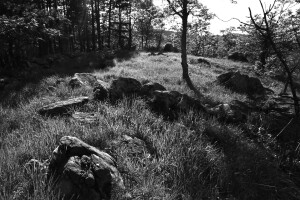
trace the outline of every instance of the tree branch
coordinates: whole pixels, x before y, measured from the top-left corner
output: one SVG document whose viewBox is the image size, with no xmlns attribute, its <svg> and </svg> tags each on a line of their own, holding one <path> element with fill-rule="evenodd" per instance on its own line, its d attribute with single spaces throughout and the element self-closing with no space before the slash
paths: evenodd
<svg viewBox="0 0 300 200">
<path fill-rule="evenodd" d="M 176 11 L 176 10 L 172 4 L 173 3 L 169 0 L 167 0 L 168 3 L 170 8 L 171 8 L 174 13 L 175 14 L 181 17 L 182 18 L 183 17 L 182 12 L 183 11 Z"/>
</svg>

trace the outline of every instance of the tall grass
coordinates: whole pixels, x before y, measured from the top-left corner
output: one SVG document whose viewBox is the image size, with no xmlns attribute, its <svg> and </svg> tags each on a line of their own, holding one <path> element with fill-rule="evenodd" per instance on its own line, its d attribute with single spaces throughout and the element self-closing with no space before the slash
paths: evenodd
<svg viewBox="0 0 300 200">
<path fill-rule="evenodd" d="M 45 174 L 41 171 L 26 171 L 24 166 L 32 158 L 44 161 L 48 159 L 61 137 L 67 135 L 75 136 L 94 146 L 111 154 L 116 158 L 118 167 L 124 179 L 127 190 L 134 199 L 260 199 L 299 199 L 299 188 L 280 169 L 276 160 L 264 148 L 247 138 L 240 127 L 220 123 L 215 119 L 193 111 L 182 113 L 177 121 L 167 121 L 151 112 L 144 100 L 138 98 L 130 99 L 124 99 L 113 105 L 108 102 L 91 102 L 76 111 L 93 112 L 97 117 L 97 122 L 93 124 L 79 122 L 69 118 L 45 118 L 37 114 L 36 110 L 44 104 L 81 95 L 91 95 L 91 91 L 81 88 L 72 90 L 66 83 L 55 85 L 58 76 L 52 76 L 31 87 L 35 91 L 34 95 L 28 97 L 26 92 L 18 94 L 23 101 L 19 101 L 16 107 L 0 106 L 0 160 L 0 199 L 6 200 L 17 199 L 26 199 L 35 200 L 40 199 L 53 200 L 57 198 L 47 186 Z M 118 63 L 116 67 L 108 71 L 94 72 L 102 80 L 108 81 L 117 76 L 128 76 L 144 80 L 157 81 L 170 89 L 191 94 L 180 80 L 181 69 L 175 54 L 168 54 L 169 57 L 161 56 L 151 57 L 143 54 L 138 57 Z M 214 102 L 228 102 L 234 99 L 246 100 L 245 96 L 231 93 L 227 90 L 211 83 L 216 74 L 205 69 L 200 75 L 192 73 L 192 78 L 200 89 L 206 85 L 210 85 L 209 90 L 203 92 Z M 139 139 L 142 143 L 131 143 L 124 140 L 124 135 Z M 112 199 L 123 199 L 123 192 L 115 190 Z M 56 87 L 50 91 L 46 90 L 50 84 Z M 197 66 L 191 66 L 191 70 L 198 71 Z M 202 75 L 207 74 L 208 78 Z"/>
</svg>

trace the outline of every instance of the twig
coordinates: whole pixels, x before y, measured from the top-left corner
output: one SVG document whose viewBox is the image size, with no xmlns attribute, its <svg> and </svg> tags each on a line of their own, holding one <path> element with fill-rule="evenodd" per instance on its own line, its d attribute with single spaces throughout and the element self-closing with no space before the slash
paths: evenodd
<svg viewBox="0 0 300 200">
<path fill-rule="evenodd" d="M 285 130 L 290 124 L 294 119 L 293 117 L 286 125 L 276 136 L 276 137 L 273 138 L 271 142 L 272 142 Z"/>
</svg>

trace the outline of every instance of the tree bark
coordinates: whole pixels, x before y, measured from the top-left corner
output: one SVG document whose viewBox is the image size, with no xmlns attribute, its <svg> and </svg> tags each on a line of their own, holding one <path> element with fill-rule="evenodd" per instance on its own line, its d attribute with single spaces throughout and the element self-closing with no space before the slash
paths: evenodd
<svg viewBox="0 0 300 200">
<path fill-rule="evenodd" d="M 187 61 L 187 29 L 188 17 L 188 13 L 186 9 L 183 9 L 182 16 L 182 26 L 181 45 L 181 56 L 182 74 L 182 79 L 185 80 L 186 83 L 189 88 L 195 93 L 198 98 L 201 98 L 202 96 L 201 94 L 194 85 L 191 80 L 189 76 L 188 66 Z M 186 8 L 186 6 L 182 6 L 185 8 Z"/>
</svg>

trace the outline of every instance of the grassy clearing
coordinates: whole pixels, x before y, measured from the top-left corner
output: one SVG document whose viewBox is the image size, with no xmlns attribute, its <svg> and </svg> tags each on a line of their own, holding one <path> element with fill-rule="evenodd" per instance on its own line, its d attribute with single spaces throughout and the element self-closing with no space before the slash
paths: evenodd
<svg viewBox="0 0 300 200">
<path fill-rule="evenodd" d="M 78 96 L 90 95 L 92 91 L 80 88 L 73 90 L 64 83 L 54 86 L 60 76 L 53 76 L 44 79 L 37 84 L 26 86 L 15 97 L 21 100 L 17 107 L 8 107 L 0 104 L 0 199 L 6 200 L 17 199 L 28 199 L 32 200 L 43 199 L 57 199 L 46 187 L 45 177 L 41 173 L 25 172 L 24 164 L 32 158 L 40 160 L 46 160 L 56 146 L 59 139 L 65 135 L 75 136 L 90 144 L 108 152 L 114 156 L 117 160 L 118 167 L 123 176 L 127 189 L 134 199 L 263 199 L 299 199 L 299 188 L 281 171 L 277 160 L 263 147 L 247 137 L 240 126 L 222 124 L 213 118 L 209 119 L 192 111 L 186 114 L 181 114 L 178 121 L 170 122 L 150 112 L 143 100 L 139 99 L 125 99 L 114 105 L 104 102 L 92 102 L 83 107 L 79 111 L 95 112 L 98 119 L 94 125 L 80 123 L 68 118 L 44 118 L 38 115 L 36 111 L 43 104 Z M 134 58 L 117 63 L 116 67 L 103 71 L 94 71 L 95 75 L 104 81 L 109 81 L 118 76 L 125 76 L 137 78 L 141 81 L 149 80 L 159 82 L 170 90 L 175 90 L 192 95 L 181 79 L 181 70 L 179 54 L 169 54 L 157 56 L 148 56 L 145 52 Z M 243 100 L 247 99 L 246 95 L 235 94 L 213 83 L 217 74 L 216 67 L 209 68 L 205 65 L 191 64 L 190 69 L 192 79 L 201 92 L 207 96 L 206 102 L 229 102 L 234 99 Z M 133 147 L 121 142 L 124 135 L 139 138 L 145 142 L 145 148 Z M 113 199 L 122 199 L 121 194 L 116 190 Z M 28 95 L 27 91 L 32 91 L 33 95 Z M 230 65 L 226 63 L 223 70 Z M 49 90 L 51 85 L 56 87 Z"/>
</svg>

